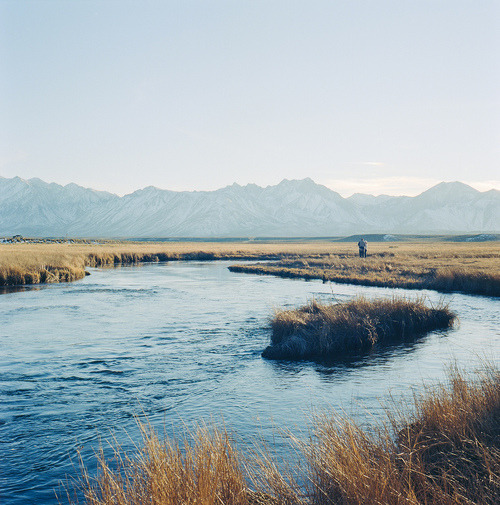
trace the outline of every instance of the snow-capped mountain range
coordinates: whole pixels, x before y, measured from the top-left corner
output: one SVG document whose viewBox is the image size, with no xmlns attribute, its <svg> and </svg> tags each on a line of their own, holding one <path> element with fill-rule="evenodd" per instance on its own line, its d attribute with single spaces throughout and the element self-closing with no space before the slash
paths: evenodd
<svg viewBox="0 0 500 505">
<path fill-rule="evenodd" d="M 196 238 L 251 237 L 300 237 L 339 236 L 360 233 L 422 234 L 495 233 L 500 232 L 500 191 L 494 190 L 480 192 L 461 182 L 441 183 L 415 197 L 356 194 L 346 198 L 308 178 L 301 180 L 285 180 L 274 186 L 261 187 L 254 184 L 243 186 L 236 184 L 214 191 L 175 192 L 150 186 L 121 197 L 111 193 L 84 188 L 75 184 L 63 186 L 38 179 L 0 178 L 0 236 L 11 236 L 17 234 L 34 237 L 166 238 L 171 237 Z"/>
</svg>

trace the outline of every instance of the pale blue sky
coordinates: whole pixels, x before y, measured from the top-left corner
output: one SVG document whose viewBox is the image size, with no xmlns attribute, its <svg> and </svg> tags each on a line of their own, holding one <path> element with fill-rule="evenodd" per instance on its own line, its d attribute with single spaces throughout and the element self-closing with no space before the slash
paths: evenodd
<svg viewBox="0 0 500 505">
<path fill-rule="evenodd" d="M 374 193 L 415 194 L 442 180 L 461 180 L 481 189 L 500 188 L 500 1 L 474 0 L 306 0 L 50 1 L 0 0 L 0 176 L 39 177 L 49 182 L 74 183 L 123 194 L 151 184 L 165 189 L 214 189 L 233 183 L 275 184 L 283 178 L 310 178 L 346 195 L 359 191 Z"/>
</svg>

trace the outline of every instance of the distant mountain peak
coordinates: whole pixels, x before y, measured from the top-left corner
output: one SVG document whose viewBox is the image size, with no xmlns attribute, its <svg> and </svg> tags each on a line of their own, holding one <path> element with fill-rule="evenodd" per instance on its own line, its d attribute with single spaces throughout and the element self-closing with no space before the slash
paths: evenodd
<svg viewBox="0 0 500 505">
<path fill-rule="evenodd" d="M 279 184 L 278 182 L 278 186 L 284 185 L 284 186 L 288 185 L 315 186 L 319 186 L 319 184 L 315 183 L 311 178 L 307 177 L 303 179 L 290 179 L 284 178 Z"/>
<path fill-rule="evenodd" d="M 461 199 L 475 196 L 479 194 L 479 191 L 464 183 L 457 181 L 451 182 L 442 182 L 425 191 L 416 197 L 420 199 L 435 198 L 444 198 Z"/>
<path fill-rule="evenodd" d="M 470 186 L 460 181 L 442 181 L 434 186 L 435 188 L 440 187 L 446 187 L 463 188 L 467 188 L 474 189 Z"/>
<path fill-rule="evenodd" d="M 441 191 L 445 190 L 450 191 L 465 191 L 469 192 L 478 193 L 479 191 L 468 185 L 462 182 L 458 181 L 452 181 L 450 182 L 441 182 L 430 188 L 425 192 L 434 191 Z"/>
<path fill-rule="evenodd" d="M 391 196 L 383 194 L 375 196 L 370 194 L 356 193 L 348 197 L 347 200 L 352 202 L 360 206 L 364 206 L 373 205 L 388 201 L 388 200 L 402 198 L 400 197 Z"/>
<path fill-rule="evenodd" d="M 338 198 L 342 198 L 338 193 L 327 187 L 323 185 L 314 182 L 311 178 L 307 177 L 303 179 L 283 179 L 280 183 L 275 186 L 268 186 L 268 188 L 275 188 L 282 189 L 286 190 L 293 189 L 301 193 L 305 193 L 309 194 L 316 193 L 322 194 L 324 196 L 329 195 L 329 197 Z"/>
<path fill-rule="evenodd" d="M 130 195 L 144 195 L 157 193 L 165 190 L 162 190 L 152 185 L 150 185 L 143 188 L 135 190 L 134 192 L 130 193 Z"/>
<path fill-rule="evenodd" d="M 26 181 L 18 177 L 10 179 L 0 177 L 0 236 L 22 235 L 27 236 L 132 237 L 242 237 L 246 236 L 281 237 L 342 236 L 360 234 L 409 234 L 454 233 L 494 234 L 500 232 L 500 191 L 480 192 L 463 183 L 457 182 L 441 183 L 415 197 L 398 197 L 355 194 L 347 199 L 323 185 L 317 184 L 310 178 L 300 179 L 283 179 L 279 184 L 263 187 L 253 184 L 242 186 L 237 183 L 215 191 L 172 191 L 149 186 L 121 197 L 110 193 L 85 188 L 73 183 L 62 186 L 55 183 L 48 183 L 36 178 Z"/>
</svg>

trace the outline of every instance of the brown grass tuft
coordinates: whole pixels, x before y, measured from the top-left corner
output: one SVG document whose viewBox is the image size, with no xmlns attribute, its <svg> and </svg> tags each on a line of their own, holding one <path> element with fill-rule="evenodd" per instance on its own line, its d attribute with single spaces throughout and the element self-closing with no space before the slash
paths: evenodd
<svg viewBox="0 0 500 505">
<path fill-rule="evenodd" d="M 136 456 L 128 456 L 116 448 L 114 458 L 108 462 L 104 458 L 102 449 L 98 457 L 98 477 L 92 478 L 85 469 L 81 483 L 84 493 L 85 505 L 144 505 L 148 504 L 169 505 L 192 504 L 221 505 L 243 505 L 248 503 L 246 482 L 244 476 L 241 458 L 231 443 L 227 432 L 215 429 L 210 431 L 205 427 L 200 427 L 192 436 L 192 440 L 184 439 L 180 444 L 176 441 L 168 439 L 161 441 L 153 429 L 147 425 L 140 424 L 143 438 L 143 447 Z"/>
<path fill-rule="evenodd" d="M 339 354 L 366 350 L 378 344 L 415 337 L 425 332 L 440 328 L 446 328 L 452 325 L 456 315 L 445 306 L 427 307 L 422 298 L 414 301 L 403 298 L 370 301 L 361 297 L 348 302 L 326 305 L 314 301 L 299 309 L 278 311 L 271 322 L 272 330 L 271 345 L 264 350 L 263 357 L 274 359 L 301 359 L 334 357 Z"/>
<path fill-rule="evenodd" d="M 0 248 L 0 286 L 7 286 L 46 283 L 68 282 L 80 279 L 85 276 L 85 270 L 83 260 L 80 256 L 76 255 L 75 256 L 63 251 L 59 252 L 54 252 L 49 250 L 43 254 L 37 254 L 37 246 L 31 246 L 35 248 L 31 254 L 27 254 L 19 246 L 13 245 Z"/>
<path fill-rule="evenodd" d="M 450 384 L 431 389 L 415 400 L 415 418 L 404 422 L 404 428 L 393 419 L 391 424 L 369 434 L 350 420 L 342 417 L 324 419 L 320 422 L 311 444 L 303 448 L 310 462 L 311 502 L 316 505 L 337 504 L 353 505 L 370 503 L 387 504 L 435 505 L 462 504 L 496 504 L 500 495 L 500 374 L 497 368 L 489 368 L 476 381 L 455 369 L 450 372 Z"/>
<path fill-rule="evenodd" d="M 98 476 L 92 478 L 86 470 L 80 483 L 85 505 L 237 505 L 362 505 L 369 504 L 392 505 L 497 505 L 500 494 L 500 372 L 496 366 L 489 366 L 478 376 L 467 376 L 455 367 L 450 370 L 448 384 L 428 389 L 414 399 L 414 414 L 404 413 L 397 405 L 389 414 L 389 421 L 377 429 L 364 430 L 347 417 L 332 415 L 317 419 L 315 432 L 308 442 L 296 442 L 307 465 L 292 473 L 284 473 L 264 448 L 250 463 L 235 448 L 226 431 L 201 427 L 189 440 L 185 439 L 180 443 L 170 440 L 161 441 L 151 427 L 142 425 L 143 447 L 136 456 L 126 456 L 117 448 L 111 461 L 106 461 L 101 450 L 98 460 Z M 307 483 L 302 486 L 297 485 L 298 480 Z"/>
</svg>

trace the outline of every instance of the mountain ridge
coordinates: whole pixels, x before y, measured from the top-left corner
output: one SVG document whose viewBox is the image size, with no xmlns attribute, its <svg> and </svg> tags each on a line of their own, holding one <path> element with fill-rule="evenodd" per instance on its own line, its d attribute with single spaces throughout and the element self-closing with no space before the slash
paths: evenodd
<svg viewBox="0 0 500 505">
<path fill-rule="evenodd" d="M 121 196 L 105 191 L 100 191 L 70 183 L 64 186 L 36 178 L 28 179 L 0 177 L 0 236 L 19 234 L 30 236 L 59 236 L 121 238 L 131 237 L 140 238 L 162 237 L 225 238 L 246 236 L 299 237 L 352 235 L 358 233 L 434 234 L 459 233 L 497 233 L 500 228 L 500 192 L 496 190 L 481 192 L 461 182 L 442 182 L 414 197 L 401 196 L 354 194 L 347 198 L 309 178 L 298 180 L 283 179 L 279 184 L 262 187 L 251 183 L 244 186 L 235 183 L 213 191 L 172 191 L 149 186 Z"/>
</svg>

